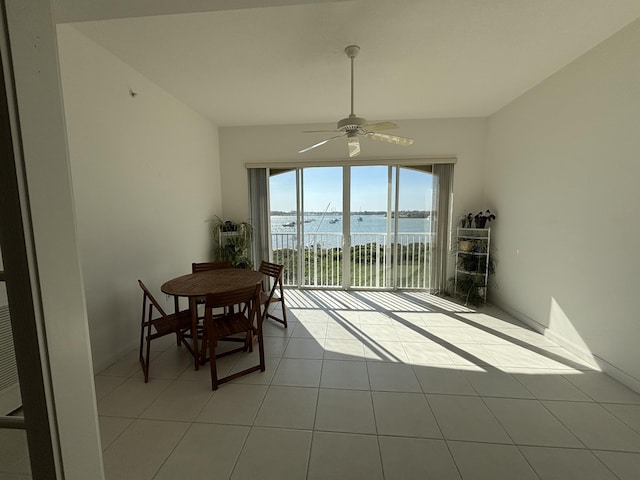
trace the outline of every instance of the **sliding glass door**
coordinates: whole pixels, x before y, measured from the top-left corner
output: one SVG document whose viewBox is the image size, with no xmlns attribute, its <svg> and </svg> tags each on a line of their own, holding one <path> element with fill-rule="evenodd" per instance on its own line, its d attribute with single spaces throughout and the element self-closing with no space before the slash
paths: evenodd
<svg viewBox="0 0 640 480">
<path fill-rule="evenodd" d="M 355 166 L 350 168 L 350 194 L 351 212 L 349 226 L 350 245 L 349 254 L 350 285 L 354 287 L 373 288 L 390 288 L 394 287 L 393 274 L 393 241 L 396 182 L 396 168 L 387 166 Z"/>
<path fill-rule="evenodd" d="M 429 254 L 432 241 L 431 232 L 433 177 L 428 166 L 421 167 L 383 166 L 367 166 L 319 167 L 272 171 L 269 178 L 271 233 L 271 256 L 274 261 L 285 264 L 285 284 L 302 287 L 387 289 L 430 289 Z"/>
</svg>

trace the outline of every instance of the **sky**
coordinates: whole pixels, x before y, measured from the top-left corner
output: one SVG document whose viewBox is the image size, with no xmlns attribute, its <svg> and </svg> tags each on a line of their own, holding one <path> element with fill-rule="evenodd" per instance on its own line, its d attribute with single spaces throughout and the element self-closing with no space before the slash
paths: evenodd
<svg viewBox="0 0 640 480">
<path fill-rule="evenodd" d="M 342 211 L 342 167 L 304 168 L 304 210 L 308 212 L 338 211 Z M 388 166 L 358 166 L 351 169 L 351 211 L 387 211 L 387 190 Z M 431 210 L 432 176 L 424 172 L 402 168 L 400 175 L 400 191 L 399 210 Z M 295 171 L 282 174 L 270 178 L 270 210 L 275 211 L 295 211 Z"/>
</svg>

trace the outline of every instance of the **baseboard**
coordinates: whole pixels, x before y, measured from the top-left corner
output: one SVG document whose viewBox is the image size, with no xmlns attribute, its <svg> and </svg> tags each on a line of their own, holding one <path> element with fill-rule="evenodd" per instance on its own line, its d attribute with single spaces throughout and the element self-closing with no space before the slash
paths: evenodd
<svg viewBox="0 0 640 480">
<path fill-rule="evenodd" d="M 574 355 L 579 358 L 595 370 L 601 371 L 615 379 L 635 392 L 640 394 L 640 380 L 627 373 L 598 356 L 590 352 L 586 351 L 581 347 L 553 331 L 549 329 L 544 325 L 513 308 L 496 296 L 491 296 L 491 303 L 515 318 L 532 329 L 548 338 Z"/>
<path fill-rule="evenodd" d="M 640 380 L 621 370 L 615 366 L 609 363 L 605 360 L 599 357 L 595 356 L 600 365 L 601 371 L 618 381 L 630 389 L 639 394 L 640 394 Z"/>
</svg>

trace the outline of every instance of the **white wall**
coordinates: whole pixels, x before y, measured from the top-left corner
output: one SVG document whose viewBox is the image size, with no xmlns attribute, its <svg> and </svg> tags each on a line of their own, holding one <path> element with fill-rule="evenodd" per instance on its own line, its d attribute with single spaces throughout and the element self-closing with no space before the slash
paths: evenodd
<svg viewBox="0 0 640 480">
<path fill-rule="evenodd" d="M 304 134 L 299 132 L 304 130 L 336 128 L 334 124 L 316 124 L 312 125 L 291 125 L 285 126 L 220 128 L 221 174 L 225 180 L 223 184 L 223 210 L 227 219 L 243 220 L 249 218 L 247 174 L 244 163 L 254 163 L 316 161 L 334 161 L 348 158 L 346 139 L 337 139 L 304 154 L 297 153 L 300 149 L 320 141 L 331 134 Z M 486 138 L 486 120 L 477 118 L 462 119 L 408 120 L 397 121 L 401 129 L 396 130 L 397 134 L 414 138 L 414 145 L 407 147 L 387 144 L 363 139 L 361 143 L 362 151 L 358 159 L 364 163 L 368 160 L 413 158 L 439 156 L 458 158 L 455 168 L 454 205 L 455 216 L 463 212 L 482 208 L 485 142 Z"/>
<path fill-rule="evenodd" d="M 221 213 L 221 200 L 217 128 L 69 25 L 58 25 L 58 35 L 74 194 L 76 206 L 79 241 L 95 370 L 99 371 L 138 344 L 142 294 L 136 280 L 141 279 L 161 301 L 167 301 L 159 288 L 164 281 L 191 270 L 191 262 L 209 260 L 211 247 L 208 220 Z M 135 97 L 130 96 L 129 89 L 137 93 Z"/>
<path fill-rule="evenodd" d="M 513 312 L 537 322 L 565 341 L 597 356 L 604 369 L 638 390 L 640 375 L 640 324 L 638 320 L 638 274 L 640 270 L 638 206 L 640 202 L 638 183 L 640 176 L 640 54 L 640 22 L 636 21 L 494 115 L 489 120 L 486 180 L 486 201 L 499 213 L 494 230 L 499 262 L 496 276 L 499 289 L 493 292 L 492 298 Z"/>
</svg>

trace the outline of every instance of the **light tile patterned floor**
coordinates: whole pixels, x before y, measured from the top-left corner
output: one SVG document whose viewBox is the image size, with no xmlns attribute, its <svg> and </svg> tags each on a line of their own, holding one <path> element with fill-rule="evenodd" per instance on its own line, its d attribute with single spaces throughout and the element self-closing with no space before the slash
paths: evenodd
<svg viewBox="0 0 640 480">
<path fill-rule="evenodd" d="M 155 347 L 150 383 L 144 385 L 136 351 L 95 377 L 106 473 L 109 480 L 186 478 L 287 480 L 306 479 L 434 479 L 443 480 L 608 479 L 637 480 L 640 476 L 640 396 L 489 305 L 476 310 L 421 293 L 291 291 L 287 291 L 289 329 L 269 321 L 264 327 L 267 371 L 251 374 L 211 392 L 208 367 L 194 372 L 188 353 L 170 338 Z M 245 354 L 222 358 L 219 367 L 224 373 L 240 369 L 254 358 Z"/>
</svg>

